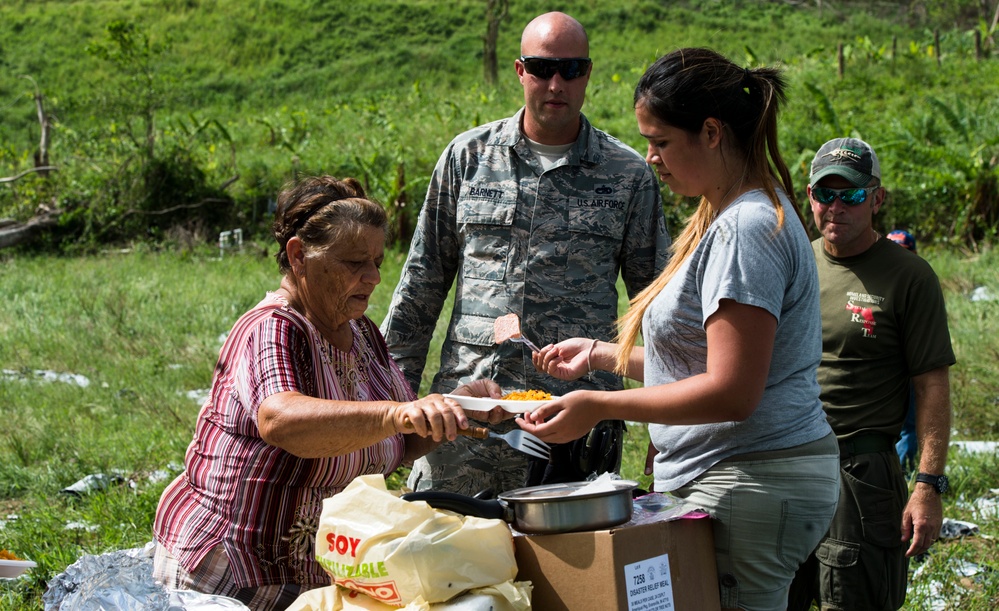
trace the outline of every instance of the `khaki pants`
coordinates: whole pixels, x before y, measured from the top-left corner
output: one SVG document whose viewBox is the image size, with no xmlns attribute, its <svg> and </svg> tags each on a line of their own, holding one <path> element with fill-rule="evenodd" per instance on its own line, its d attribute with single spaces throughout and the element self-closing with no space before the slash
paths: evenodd
<svg viewBox="0 0 999 611">
<path fill-rule="evenodd" d="M 839 490 L 838 454 L 834 437 L 830 434 L 827 438 L 791 449 L 733 457 L 717 464 L 690 483 L 671 493 L 708 512 L 712 517 L 721 606 L 755 611 L 784 609 L 788 599 L 788 589 L 798 567 L 815 547 L 830 523 L 836 509 Z"/>
</svg>

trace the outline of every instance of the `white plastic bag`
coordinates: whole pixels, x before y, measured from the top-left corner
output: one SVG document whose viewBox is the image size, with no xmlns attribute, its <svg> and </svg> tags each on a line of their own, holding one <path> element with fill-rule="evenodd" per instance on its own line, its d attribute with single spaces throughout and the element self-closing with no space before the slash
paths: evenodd
<svg viewBox="0 0 999 611">
<path fill-rule="evenodd" d="M 428 603 L 444 602 L 468 590 L 513 581 L 517 572 L 512 536 L 508 525 L 501 520 L 463 516 L 433 508 L 424 502 L 409 502 L 388 491 L 382 475 L 367 475 L 356 478 L 340 493 L 325 500 L 316 537 L 317 559 L 337 585 L 362 593 L 380 602 L 398 607 L 421 599 Z"/>
<path fill-rule="evenodd" d="M 447 602 L 429 604 L 421 598 L 402 607 L 391 606 L 374 600 L 362 594 L 335 586 L 314 589 L 302 594 L 286 611 L 531 611 L 530 595 L 532 587 L 530 582 L 509 582 L 471 590 Z"/>
</svg>

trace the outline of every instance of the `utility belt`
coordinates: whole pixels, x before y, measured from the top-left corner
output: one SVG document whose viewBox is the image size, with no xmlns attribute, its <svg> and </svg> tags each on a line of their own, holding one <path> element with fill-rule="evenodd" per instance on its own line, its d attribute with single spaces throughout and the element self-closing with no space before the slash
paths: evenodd
<svg viewBox="0 0 999 611">
<path fill-rule="evenodd" d="M 895 439 L 886 434 L 878 432 L 866 432 L 854 435 L 846 439 L 838 439 L 841 458 L 846 458 L 857 455 L 870 453 L 891 452 L 895 452 Z"/>
</svg>

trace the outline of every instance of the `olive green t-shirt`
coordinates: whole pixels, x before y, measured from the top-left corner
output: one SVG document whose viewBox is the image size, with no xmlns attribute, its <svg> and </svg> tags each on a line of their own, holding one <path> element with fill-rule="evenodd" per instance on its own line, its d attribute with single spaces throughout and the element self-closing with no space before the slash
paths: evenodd
<svg viewBox="0 0 999 611">
<path fill-rule="evenodd" d="M 883 237 L 864 253 L 853 257 L 835 258 L 826 252 L 820 238 L 812 243 L 819 275 L 823 351 L 818 377 L 823 405 L 834 432 L 841 438 L 863 431 L 879 431 L 896 438 L 901 430 L 908 403 L 910 377 L 956 362 L 950 339 L 944 299 L 937 276 L 927 261 Z"/>
</svg>

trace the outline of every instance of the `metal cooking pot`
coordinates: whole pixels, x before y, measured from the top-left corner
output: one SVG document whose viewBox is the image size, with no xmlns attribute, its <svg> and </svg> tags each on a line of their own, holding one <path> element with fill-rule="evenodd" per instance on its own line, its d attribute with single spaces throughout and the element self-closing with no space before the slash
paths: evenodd
<svg viewBox="0 0 999 611">
<path fill-rule="evenodd" d="M 402 498 L 409 501 L 424 501 L 433 507 L 484 518 L 505 520 L 522 533 L 542 534 L 597 530 L 621 524 L 631 519 L 633 510 L 632 491 L 638 486 L 638 482 L 627 480 L 614 480 L 595 484 L 587 481 L 527 487 L 508 491 L 494 500 L 484 500 L 454 493 L 439 491 L 423 491 L 404 494 Z M 581 490 L 591 485 L 595 488 L 591 491 Z"/>
</svg>

